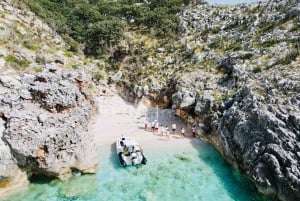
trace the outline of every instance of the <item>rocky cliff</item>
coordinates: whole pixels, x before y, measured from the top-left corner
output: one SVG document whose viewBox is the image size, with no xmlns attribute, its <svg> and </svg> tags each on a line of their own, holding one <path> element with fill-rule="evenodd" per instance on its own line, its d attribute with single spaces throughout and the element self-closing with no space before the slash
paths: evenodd
<svg viewBox="0 0 300 201">
<path fill-rule="evenodd" d="M 142 52 L 143 60 L 130 61 L 126 60 L 120 65 L 124 77 L 116 80 L 126 88 L 124 96 L 130 99 L 145 96 L 163 106 L 171 106 L 191 125 L 198 125 L 198 134 L 211 142 L 227 161 L 237 169 L 248 176 L 255 184 L 259 191 L 275 199 L 289 201 L 300 200 L 300 101 L 299 14 L 299 2 L 294 0 L 287 1 L 266 1 L 250 4 L 242 4 L 231 6 L 213 6 L 206 4 L 190 4 L 181 15 L 182 26 L 185 31 L 180 40 L 167 43 L 154 42 L 149 46 L 146 39 L 140 43 L 147 45 Z"/>
<path fill-rule="evenodd" d="M 1 164 L 0 187 L 16 181 L 14 174 L 23 179 L 24 173 L 62 177 L 74 171 L 89 172 L 95 163 L 93 157 L 94 149 L 86 130 L 86 125 L 93 110 L 93 101 L 90 95 L 90 77 L 82 70 L 95 71 L 97 79 L 105 78 L 107 73 L 110 77 L 109 82 L 117 82 L 122 88 L 122 96 L 133 101 L 144 96 L 163 107 L 171 107 L 191 125 L 196 125 L 198 135 L 211 142 L 227 161 L 234 167 L 246 175 L 253 181 L 260 192 L 273 198 L 285 201 L 300 200 L 300 113 L 299 4 L 297 0 L 280 1 L 274 0 L 248 4 L 212 6 L 205 3 L 190 3 L 180 15 L 183 33 L 178 40 L 154 39 L 150 32 L 137 31 L 135 26 L 124 34 L 124 39 L 115 47 L 111 49 L 111 55 L 105 55 L 110 59 L 93 61 L 67 51 L 67 45 L 32 13 L 21 9 L 16 9 L 10 1 L 1 1 L 0 57 L 1 83 L 0 98 L 2 122 L 0 148 Z M 110 72 L 103 71 L 110 68 Z"/>
<path fill-rule="evenodd" d="M 26 183 L 31 176 L 39 176 L 64 179 L 75 173 L 95 173 L 97 166 L 97 153 L 93 138 L 88 132 L 88 123 L 90 118 L 95 112 L 95 106 L 92 91 L 92 82 L 90 76 L 83 67 L 83 56 L 70 54 L 67 46 L 62 39 L 36 16 L 26 9 L 22 10 L 15 7 L 12 1 L 0 1 L 0 8 L 1 13 L 0 22 L 0 118 L 0 195 L 12 191 Z M 85 60 L 86 66 L 93 65 Z"/>
<path fill-rule="evenodd" d="M 177 107 L 184 110 L 188 109 L 205 123 L 198 128 L 206 133 L 204 137 L 209 139 L 217 148 L 228 162 L 245 174 L 255 183 L 259 191 L 274 198 L 281 200 L 300 200 L 300 143 L 300 78 L 299 41 L 299 1 L 269 1 L 248 5 L 241 5 L 237 7 L 218 9 L 208 6 L 196 6 L 183 14 L 183 24 L 186 29 L 187 38 L 191 36 L 194 40 L 185 40 L 186 46 L 193 49 L 192 59 L 200 63 L 202 59 L 213 59 L 216 70 L 222 74 L 211 76 L 204 81 L 203 76 L 191 73 L 190 80 L 184 79 L 177 85 L 178 93 L 172 98 L 178 102 Z M 197 31 L 201 33 L 208 31 L 209 35 L 201 34 L 195 38 Z M 195 51 L 204 43 L 203 51 Z M 192 89 L 192 96 L 185 91 Z"/>
</svg>

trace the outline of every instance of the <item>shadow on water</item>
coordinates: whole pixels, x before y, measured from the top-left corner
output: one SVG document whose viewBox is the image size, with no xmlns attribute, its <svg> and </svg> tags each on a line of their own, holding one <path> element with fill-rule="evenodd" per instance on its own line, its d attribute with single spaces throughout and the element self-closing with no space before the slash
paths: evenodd
<svg viewBox="0 0 300 201">
<path fill-rule="evenodd" d="M 270 201 L 270 199 L 264 196 L 258 192 L 254 184 L 247 178 L 232 167 L 225 161 L 217 150 L 210 144 L 199 139 L 193 139 L 191 143 L 199 153 L 199 159 L 211 168 L 215 174 L 221 182 L 223 187 L 227 191 L 231 198 L 235 198 L 233 199 L 243 201 L 247 200 L 254 201 Z M 198 141 L 198 143 L 195 142 Z"/>
<path fill-rule="evenodd" d="M 120 169 L 120 163 L 118 159 L 118 157 L 116 151 L 116 143 L 112 143 L 110 147 L 111 148 L 110 151 L 110 155 L 109 159 L 111 164 L 112 164 L 115 169 Z"/>
<path fill-rule="evenodd" d="M 34 174 L 30 177 L 29 178 L 29 182 L 33 184 L 47 184 L 55 180 L 58 180 L 53 176 L 49 176 L 41 174 Z"/>
</svg>

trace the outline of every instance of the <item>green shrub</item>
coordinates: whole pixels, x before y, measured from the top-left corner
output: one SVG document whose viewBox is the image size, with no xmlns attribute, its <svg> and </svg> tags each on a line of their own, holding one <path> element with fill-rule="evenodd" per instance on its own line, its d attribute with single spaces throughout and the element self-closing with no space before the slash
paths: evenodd
<svg viewBox="0 0 300 201">
<path fill-rule="evenodd" d="M 25 40 L 27 41 L 23 41 L 22 45 L 26 48 L 30 50 L 36 51 L 37 49 L 38 51 L 38 46 L 29 41 Z"/>
<path fill-rule="evenodd" d="M 37 73 L 38 73 L 42 72 L 42 68 L 34 68 L 34 72 Z"/>
<path fill-rule="evenodd" d="M 8 55 L 5 60 L 6 60 L 6 62 L 10 64 L 11 67 L 17 70 L 21 70 L 25 68 L 27 68 L 30 63 L 31 62 L 25 59 L 20 59 L 22 60 L 17 59 L 14 55 Z"/>
<path fill-rule="evenodd" d="M 46 62 L 46 61 L 45 57 L 41 55 L 37 55 L 35 60 L 37 60 L 35 61 L 39 64 L 45 64 Z"/>
<path fill-rule="evenodd" d="M 270 47 L 271 47 L 280 42 L 281 41 L 275 40 L 267 40 L 269 41 L 265 41 L 259 45 L 263 47 L 265 48 Z"/>
<path fill-rule="evenodd" d="M 252 58 L 253 57 L 253 53 L 249 53 L 251 52 L 243 54 L 240 55 L 240 59 L 247 60 Z"/>
<path fill-rule="evenodd" d="M 103 72 L 104 71 L 96 71 L 93 75 L 93 79 L 97 81 L 102 80 L 106 77 L 105 76 Z"/>
<path fill-rule="evenodd" d="M 226 49 L 225 47 L 225 51 L 232 50 L 233 51 L 237 51 L 242 49 L 242 45 L 239 43 L 231 43 Z"/>
<path fill-rule="evenodd" d="M 120 0 L 116 1 L 98 0 L 68 0 L 64 1 L 52 0 L 24 0 L 23 2 L 34 12 L 41 17 L 64 38 L 70 47 L 69 51 L 77 52 L 80 44 L 84 45 L 85 53 L 88 55 L 98 56 L 99 54 L 104 53 L 108 50 L 121 39 L 124 32 L 129 26 L 141 26 L 153 30 L 155 36 L 165 38 L 176 37 L 181 31 L 178 14 L 190 0 L 148 0 L 149 3 L 144 3 L 140 5 L 135 4 L 142 2 L 138 0 Z M 133 24 L 127 23 L 134 19 Z"/>
<path fill-rule="evenodd" d="M 254 66 L 253 73 L 258 73 L 262 71 L 262 70 L 260 66 L 256 66 L 255 68 Z"/>
<path fill-rule="evenodd" d="M 98 22 L 93 24 L 88 28 L 87 32 L 88 38 L 87 36 L 86 42 L 85 53 L 94 55 L 96 54 L 103 53 L 109 48 L 117 44 L 118 41 L 123 38 L 123 33 L 125 29 L 125 24 L 122 22 L 113 18 L 112 19 Z"/>
<path fill-rule="evenodd" d="M 71 65 L 72 69 L 78 69 L 79 68 L 79 64 L 73 64 Z"/>
<path fill-rule="evenodd" d="M 299 55 L 299 50 L 295 49 L 293 49 L 285 55 L 281 58 L 280 57 L 276 63 L 277 64 L 287 65 L 291 63 L 291 62 L 296 60 L 296 59 Z"/>
</svg>

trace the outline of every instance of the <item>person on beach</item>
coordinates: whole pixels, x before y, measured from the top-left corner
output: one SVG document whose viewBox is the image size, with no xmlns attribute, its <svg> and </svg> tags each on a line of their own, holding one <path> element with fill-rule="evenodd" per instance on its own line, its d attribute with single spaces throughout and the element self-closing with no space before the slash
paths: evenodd
<svg viewBox="0 0 300 201">
<path fill-rule="evenodd" d="M 123 151 L 123 152 L 125 156 L 129 156 L 130 155 L 128 147 L 125 145 L 124 144 Z"/>
<path fill-rule="evenodd" d="M 155 133 L 158 134 L 159 128 L 159 124 L 158 120 L 155 120 Z"/>
<path fill-rule="evenodd" d="M 169 140 L 170 132 L 168 127 L 167 124 L 165 128 L 166 132 L 166 139 Z"/>
<path fill-rule="evenodd" d="M 153 134 L 155 130 L 155 123 L 154 120 L 151 124 L 151 127 Z"/>
<path fill-rule="evenodd" d="M 148 126 L 148 121 L 146 119 L 144 126 L 145 130 L 147 130 Z"/>
<path fill-rule="evenodd" d="M 165 129 L 161 123 L 159 130 L 160 128 L 160 135 L 163 136 L 165 132 Z"/>
<path fill-rule="evenodd" d="M 174 122 L 172 125 L 172 131 L 174 135 L 176 132 L 176 124 Z"/>
<path fill-rule="evenodd" d="M 185 130 L 182 126 L 181 131 L 181 136 L 184 137 L 185 137 Z"/>
<path fill-rule="evenodd" d="M 196 137 L 196 126 L 194 124 L 192 127 L 192 136 L 195 137 Z"/>
</svg>

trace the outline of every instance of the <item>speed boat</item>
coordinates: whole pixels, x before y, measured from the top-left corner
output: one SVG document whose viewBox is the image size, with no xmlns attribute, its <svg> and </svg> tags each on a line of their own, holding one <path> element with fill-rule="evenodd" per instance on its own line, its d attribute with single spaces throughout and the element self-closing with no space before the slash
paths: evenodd
<svg viewBox="0 0 300 201">
<path fill-rule="evenodd" d="M 127 167 L 125 166 L 131 165 L 135 166 L 137 168 L 142 164 L 144 164 L 144 166 L 147 162 L 147 160 L 143 154 L 143 151 L 139 144 L 134 140 L 123 135 L 117 139 L 116 144 L 116 150 L 120 164 L 123 167 Z"/>
</svg>

